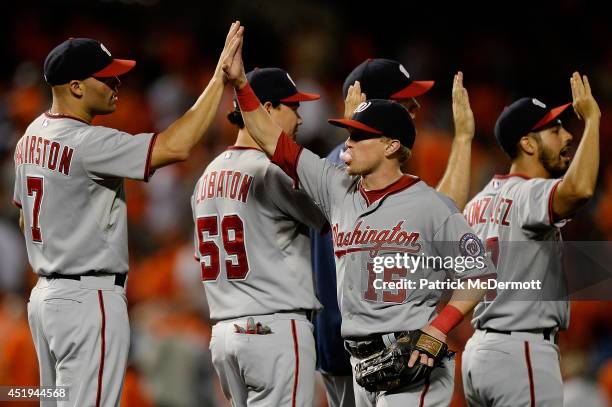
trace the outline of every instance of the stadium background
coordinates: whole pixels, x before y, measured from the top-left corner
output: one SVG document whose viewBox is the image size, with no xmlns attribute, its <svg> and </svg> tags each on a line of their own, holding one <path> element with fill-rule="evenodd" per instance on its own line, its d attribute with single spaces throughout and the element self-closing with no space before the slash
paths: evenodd
<svg viewBox="0 0 612 407">
<path fill-rule="evenodd" d="M 14 174 L 12 157 L 14 145 L 30 121 L 50 106 L 50 91 L 43 81 L 41 67 L 48 50 L 68 37 L 88 36 L 101 40 L 118 58 L 135 58 L 139 65 L 123 79 L 117 111 L 94 122 L 130 132 L 161 131 L 190 106 L 209 80 L 230 21 L 238 18 L 246 27 L 244 56 L 247 68 L 273 66 L 285 68 L 305 91 L 322 93 L 321 101 L 302 105 L 300 112 L 304 119 L 297 140 L 324 155 L 346 135 L 326 124 L 326 118 L 342 114 L 341 82 L 351 69 L 367 57 L 387 57 L 400 60 L 415 79 L 436 80 L 435 88 L 419 100 L 423 107 L 417 118 L 418 134 L 410 171 L 433 185 L 443 174 L 452 139 L 450 96 L 453 73 L 462 69 L 477 123 L 472 164 L 472 194 L 482 188 L 492 174 L 507 172 L 508 162 L 491 135 L 495 119 L 506 104 L 521 96 L 535 96 L 554 106 L 571 100 L 569 77 L 576 68 L 588 75 L 602 111 L 601 140 L 601 167 L 596 196 L 563 232 L 565 240 L 612 240 L 612 124 L 612 28 L 600 4 L 568 0 L 553 3 L 525 2 L 483 5 L 415 4 L 379 1 L 372 3 L 305 1 L 251 1 L 193 2 L 149 0 L 13 2 L 3 4 L 0 29 L 0 385 L 37 385 L 37 362 L 27 323 L 26 301 L 35 278 L 28 265 L 23 240 L 17 227 L 18 212 L 11 204 Z M 127 181 L 131 270 L 128 293 L 132 331 L 132 346 L 122 406 L 188 406 L 225 405 L 212 369 L 208 347 L 210 325 L 197 264 L 192 260 L 192 225 L 189 198 L 195 182 L 209 161 L 234 140 L 236 132 L 224 118 L 231 107 L 231 92 L 228 87 L 212 129 L 187 162 L 157 171 L 149 184 Z M 589 398 L 599 393 L 612 400 L 612 306 L 609 302 L 573 302 L 570 330 L 561 336 L 563 376 L 566 382 L 566 398 L 587 407 Z M 470 332 L 466 323 L 453 335 L 453 346 L 460 348 Z M 577 137 L 583 128 L 574 118 L 566 123 Z M 453 406 L 462 406 L 460 387 L 456 387 Z M 318 387 L 317 406 L 325 406 L 324 391 Z"/>
</svg>

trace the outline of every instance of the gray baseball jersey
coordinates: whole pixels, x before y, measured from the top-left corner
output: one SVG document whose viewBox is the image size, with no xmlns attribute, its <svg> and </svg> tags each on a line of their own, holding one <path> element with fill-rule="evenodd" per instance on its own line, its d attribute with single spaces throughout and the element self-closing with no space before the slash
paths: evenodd
<svg viewBox="0 0 612 407">
<path fill-rule="evenodd" d="M 522 294 L 525 298 L 517 300 L 519 293 L 513 290 L 499 290 L 492 297 L 488 297 L 475 308 L 473 323 L 477 329 L 489 328 L 498 330 L 523 331 L 555 327 L 567 328 L 569 319 L 569 305 L 567 301 L 547 301 L 536 298 L 545 294 L 548 299 L 563 298 L 566 293 L 562 265 L 562 242 L 560 229 L 566 221 L 555 222 L 552 210 L 552 199 L 560 179 L 531 179 L 519 173 L 501 176 L 496 176 L 466 206 L 464 212 L 465 217 L 491 252 L 491 256 L 497 263 L 497 280 L 506 282 L 513 281 L 524 282 L 533 280 L 540 281 L 543 289 L 541 293 Z"/>
<path fill-rule="evenodd" d="M 405 175 L 399 181 L 380 191 L 365 192 L 358 177 L 352 177 L 326 159 L 321 159 L 311 152 L 298 146 L 283 133 L 280 138 L 272 160 L 287 172 L 323 211 L 332 227 L 338 282 L 338 296 L 342 319 L 342 335 L 346 338 L 358 338 L 372 334 L 422 328 L 435 316 L 435 308 L 442 291 L 419 286 L 415 289 L 375 286 L 373 281 L 378 278 L 373 263 L 377 256 L 393 256 L 404 253 L 440 258 L 484 254 L 484 249 L 452 202 L 417 178 Z M 406 268 L 386 268 L 379 278 L 388 283 L 409 280 L 445 281 L 450 270 L 433 265 L 410 270 Z M 486 267 L 468 269 L 456 276 L 462 279 L 476 278 L 491 271 Z"/>
<path fill-rule="evenodd" d="M 281 311 L 311 310 L 321 308 L 315 296 L 310 259 L 310 244 L 307 226 L 321 230 L 326 223 L 322 214 L 302 192 L 292 189 L 291 180 L 276 166 L 271 164 L 264 152 L 253 148 L 230 147 L 210 163 L 197 183 L 192 198 L 195 227 L 195 255 L 201 264 L 203 281 L 212 319 L 222 320 L 244 316 L 269 314 Z"/>
<path fill-rule="evenodd" d="M 14 203 L 23 209 L 27 250 L 30 263 L 37 274 L 46 275 L 53 273 L 78 275 L 93 271 L 124 273 L 128 271 L 127 217 L 123 178 L 147 179 L 149 175 L 149 163 L 154 137 L 152 133 L 134 136 L 111 128 L 90 125 L 77 119 L 61 116 L 52 116 L 45 113 L 32 122 L 17 144 L 14 157 L 16 174 L 14 196 Z"/>
</svg>

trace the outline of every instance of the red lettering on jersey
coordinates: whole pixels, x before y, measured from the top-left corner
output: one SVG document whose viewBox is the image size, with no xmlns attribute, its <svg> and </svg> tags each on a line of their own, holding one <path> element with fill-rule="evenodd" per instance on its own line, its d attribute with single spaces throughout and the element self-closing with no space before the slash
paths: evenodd
<svg viewBox="0 0 612 407">
<path fill-rule="evenodd" d="M 49 158 L 47 166 L 49 169 L 54 170 L 56 169 L 59 152 L 60 146 L 60 144 L 56 142 L 51 143 Z"/>
<path fill-rule="evenodd" d="M 482 201 L 483 204 L 484 202 L 484 207 L 481 207 L 481 211 L 478 217 L 478 223 L 482 223 L 483 224 L 487 222 L 485 217 L 486 217 L 487 210 L 489 206 L 491 201 L 491 197 L 484 197 Z"/>
<path fill-rule="evenodd" d="M 507 219 L 512 205 L 513 204 L 513 200 L 509 199 L 506 198 L 505 201 L 507 203 L 503 216 L 501 224 L 504 226 L 509 226 L 510 224 Z"/>
<path fill-rule="evenodd" d="M 252 185 L 253 177 L 248 175 L 249 174 L 245 174 L 243 178 L 238 197 L 238 200 L 244 203 L 246 203 L 247 200 L 250 187 Z"/>
<path fill-rule="evenodd" d="M 37 137 L 36 136 L 32 136 L 30 139 L 29 156 L 29 163 L 34 163 L 34 154 L 36 141 Z"/>
<path fill-rule="evenodd" d="M 58 171 L 63 173 L 63 174 L 68 176 L 70 171 L 71 160 L 73 155 L 74 150 L 70 147 L 64 146 L 61 157 Z"/>
<path fill-rule="evenodd" d="M 405 221 L 403 219 L 392 228 L 378 230 L 372 229 L 368 225 L 362 232 L 361 228 L 362 222 L 358 222 L 352 232 L 339 232 L 339 227 L 337 223 L 332 227 L 334 244 L 336 248 L 336 254 L 339 258 L 349 252 L 369 250 L 372 257 L 376 256 L 381 249 L 387 249 L 418 253 L 421 249 L 421 244 L 418 242 L 420 234 L 417 232 L 408 232 L 400 230 Z M 353 244 L 366 247 L 356 247 L 339 250 L 341 248 L 349 246 L 353 246 Z M 395 246 L 386 246 L 389 245 L 396 245 L 409 246 L 406 248 L 399 248 Z"/>
<path fill-rule="evenodd" d="M 237 190 L 238 186 L 241 175 L 241 173 L 237 171 L 233 174 L 230 191 L 230 196 L 231 200 L 236 198 Z"/>
<path fill-rule="evenodd" d="M 233 172 L 233 170 L 226 170 L 225 183 L 224 189 L 225 193 L 225 197 L 227 197 L 229 196 L 229 192 L 230 180 L 232 176 Z"/>
<path fill-rule="evenodd" d="M 41 150 L 40 146 L 43 139 L 40 137 L 38 137 L 36 143 L 36 157 L 35 162 L 38 166 L 40 164 L 41 154 Z"/>
<path fill-rule="evenodd" d="M 224 198 L 224 196 L 223 183 L 225 174 L 225 170 L 222 170 L 219 175 L 219 180 L 217 181 L 217 185 L 215 197 L 218 198 Z"/>
<path fill-rule="evenodd" d="M 216 181 L 217 174 L 215 170 L 210 173 L 207 191 L 207 198 L 214 198 L 214 189 Z"/>
<path fill-rule="evenodd" d="M 50 143 L 51 142 L 47 139 L 44 139 L 43 146 L 43 150 L 42 165 L 45 165 L 46 159 L 47 148 Z"/>
</svg>

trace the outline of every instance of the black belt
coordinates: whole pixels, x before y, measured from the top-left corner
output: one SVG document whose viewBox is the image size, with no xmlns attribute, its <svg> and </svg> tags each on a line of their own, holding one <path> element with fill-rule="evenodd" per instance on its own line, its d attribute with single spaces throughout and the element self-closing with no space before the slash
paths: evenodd
<svg viewBox="0 0 612 407">
<path fill-rule="evenodd" d="M 365 358 L 385 349 L 388 346 L 384 343 L 383 336 L 389 334 L 378 334 L 376 335 L 372 335 L 354 340 L 345 340 L 345 349 L 353 356 L 360 359 Z M 393 337 L 393 340 L 397 339 L 407 333 L 405 332 L 396 332 L 390 333 Z"/>
<path fill-rule="evenodd" d="M 115 276 L 115 284 L 124 288 L 127 277 L 127 273 L 119 273 L 115 274 L 111 273 L 89 273 L 81 275 L 66 275 L 57 273 L 53 273 L 46 276 L 41 276 L 50 279 L 67 279 L 80 281 L 81 277 L 86 276 L 102 277 L 103 276 Z"/>
<path fill-rule="evenodd" d="M 515 331 L 518 332 L 522 332 L 536 334 L 542 334 L 544 340 L 550 340 L 552 337 L 557 343 L 558 329 L 556 333 L 556 328 L 546 328 L 536 331 Z M 505 331 L 488 328 L 484 330 L 488 333 L 495 333 L 507 335 L 511 335 L 513 331 Z"/>
</svg>

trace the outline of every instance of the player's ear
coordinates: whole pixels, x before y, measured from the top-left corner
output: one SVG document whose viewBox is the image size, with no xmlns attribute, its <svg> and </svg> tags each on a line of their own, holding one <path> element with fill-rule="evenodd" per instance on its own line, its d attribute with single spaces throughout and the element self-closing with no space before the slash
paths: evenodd
<svg viewBox="0 0 612 407">
<path fill-rule="evenodd" d="M 529 135 L 524 136 L 519 140 L 518 147 L 519 151 L 523 151 L 525 154 L 530 155 L 534 155 L 537 151 L 537 144 L 536 139 L 532 133 L 527 134 Z"/>
<path fill-rule="evenodd" d="M 68 87 L 71 94 L 79 98 L 83 96 L 84 86 L 83 82 L 78 80 L 73 80 L 69 82 Z"/>
<path fill-rule="evenodd" d="M 273 108 L 273 104 L 270 102 L 268 101 L 263 104 L 263 107 L 269 114 L 272 108 Z"/>
<path fill-rule="evenodd" d="M 382 141 L 386 144 L 385 151 L 385 156 L 388 157 L 398 152 L 401 146 L 399 140 L 393 139 L 387 139 Z"/>
</svg>

